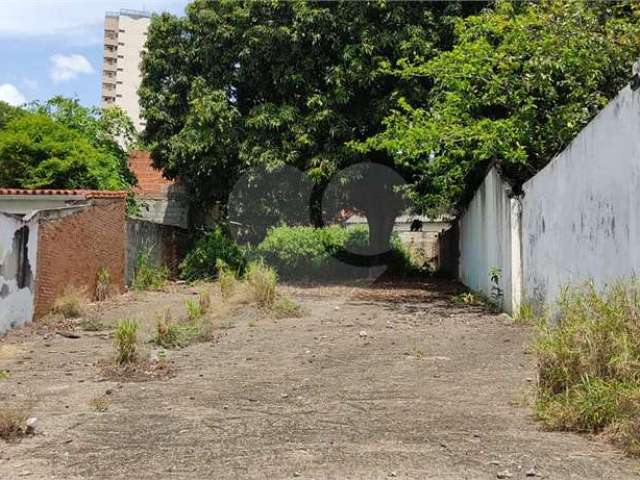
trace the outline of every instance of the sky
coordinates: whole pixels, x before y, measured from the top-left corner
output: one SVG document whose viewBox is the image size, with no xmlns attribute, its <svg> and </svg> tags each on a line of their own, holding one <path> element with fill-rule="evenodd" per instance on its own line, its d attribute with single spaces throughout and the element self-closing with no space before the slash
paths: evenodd
<svg viewBox="0 0 640 480">
<path fill-rule="evenodd" d="M 155 12 L 167 11 L 181 15 L 188 0 L 0 0 L 0 99 L 14 105 L 18 105 L 35 100 L 44 100 L 56 95 L 76 97 L 86 106 L 99 106 L 103 49 L 104 17 L 106 11 L 117 11 L 122 8 Z"/>
</svg>

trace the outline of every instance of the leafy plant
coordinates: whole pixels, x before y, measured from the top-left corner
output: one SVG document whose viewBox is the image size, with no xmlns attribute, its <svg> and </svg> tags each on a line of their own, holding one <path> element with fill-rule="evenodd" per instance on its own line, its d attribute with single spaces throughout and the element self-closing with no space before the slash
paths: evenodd
<svg viewBox="0 0 640 480">
<path fill-rule="evenodd" d="M 285 296 L 279 296 L 275 303 L 273 304 L 272 309 L 273 312 L 277 318 L 294 318 L 302 316 L 302 309 L 301 305 L 295 302 L 289 298 Z"/>
<path fill-rule="evenodd" d="M 140 327 L 138 322 L 133 319 L 126 318 L 118 321 L 114 333 L 114 342 L 116 354 L 116 360 L 118 364 L 123 365 L 134 363 L 138 360 L 138 340 L 137 335 Z"/>
<path fill-rule="evenodd" d="M 167 310 L 164 314 L 157 319 L 156 326 L 156 333 L 152 341 L 154 343 L 159 346 L 166 348 L 175 348 L 180 346 L 180 335 L 179 328 L 172 320 L 171 313 Z"/>
<path fill-rule="evenodd" d="M 132 286 L 135 290 L 158 290 L 163 288 L 167 283 L 169 276 L 169 269 L 165 266 L 159 266 L 155 264 L 153 257 L 153 247 L 147 246 L 139 253 L 136 259 L 135 271 Z"/>
<path fill-rule="evenodd" d="M 230 237 L 225 228 L 219 226 L 205 234 L 197 240 L 193 249 L 189 252 L 179 266 L 181 278 L 188 280 L 215 278 L 217 271 L 217 262 L 222 260 L 228 267 L 240 272 L 244 264 L 244 260 L 242 252 L 240 248 Z"/>
<path fill-rule="evenodd" d="M 490 298 L 490 302 L 494 309 L 499 310 L 502 308 L 504 294 L 503 290 L 500 285 L 502 277 L 502 273 L 501 269 L 497 267 L 492 267 L 489 272 L 489 280 L 491 285 Z"/>
</svg>

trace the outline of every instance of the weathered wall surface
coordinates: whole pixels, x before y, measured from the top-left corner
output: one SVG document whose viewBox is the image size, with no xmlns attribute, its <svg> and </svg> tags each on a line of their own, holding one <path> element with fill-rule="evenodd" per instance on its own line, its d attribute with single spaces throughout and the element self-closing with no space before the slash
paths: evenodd
<svg viewBox="0 0 640 480">
<path fill-rule="evenodd" d="M 489 172 L 458 222 L 459 234 L 459 258 L 458 271 L 459 279 L 467 286 L 473 290 L 481 292 L 488 296 L 492 295 L 492 285 L 489 278 L 490 271 L 495 268 L 500 269 L 502 278 L 499 285 L 503 292 L 503 308 L 510 313 L 513 309 L 512 278 L 511 200 L 509 196 L 510 186 L 502 180 L 495 166 Z"/>
<path fill-rule="evenodd" d="M 144 151 L 135 151 L 130 154 L 129 161 L 129 167 L 138 179 L 138 184 L 135 189 L 136 196 L 142 205 L 138 217 L 147 221 L 186 228 L 188 224 L 189 202 L 184 187 L 174 181 L 164 178 L 162 171 L 153 167 L 152 161 L 149 153 Z"/>
<path fill-rule="evenodd" d="M 128 218 L 127 223 L 127 252 L 126 283 L 130 285 L 134 278 L 136 261 L 138 257 L 145 249 L 150 248 L 152 258 L 155 264 L 166 266 L 175 273 L 180 262 L 184 257 L 188 248 L 188 235 L 186 230 L 175 226 L 164 225 L 138 219 Z"/>
<path fill-rule="evenodd" d="M 17 216 L 0 213 L 0 336 L 10 329 L 31 321 L 33 315 L 34 281 L 36 270 L 36 254 L 38 246 L 38 223 L 28 218 L 24 220 Z"/>
<path fill-rule="evenodd" d="M 523 218 L 524 293 L 528 300 L 551 303 L 556 300 L 562 286 L 592 279 L 599 285 L 621 278 L 640 274 L 640 90 L 634 91 L 627 87 L 580 133 L 568 148 L 559 155 L 544 169 L 524 185 Z"/>
<path fill-rule="evenodd" d="M 37 256 L 38 274 L 35 287 L 35 296 L 34 317 L 42 316 L 48 312 L 56 298 L 70 285 L 86 289 L 88 295 L 94 296 L 98 270 L 103 267 L 108 268 L 114 288 L 121 291 L 124 287 L 126 231 L 125 226 L 125 198 L 114 199 L 94 199 L 88 206 L 39 212 L 39 227 Z"/>
</svg>

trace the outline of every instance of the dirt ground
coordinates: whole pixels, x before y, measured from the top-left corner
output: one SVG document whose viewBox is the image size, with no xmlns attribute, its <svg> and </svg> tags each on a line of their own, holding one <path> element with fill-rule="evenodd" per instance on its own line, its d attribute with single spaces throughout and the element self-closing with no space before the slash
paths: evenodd
<svg viewBox="0 0 640 480">
<path fill-rule="evenodd" d="M 33 401 L 32 415 L 37 418 L 36 434 L 11 443 L 0 441 L 0 479 L 36 478 L 183 479 L 488 479 L 499 478 L 600 479 L 638 478 L 638 463 L 619 454 L 602 440 L 568 433 L 543 432 L 528 406 L 535 380 L 534 357 L 529 350 L 530 328 L 514 325 L 506 316 L 489 314 L 481 308 L 456 305 L 450 299 L 457 285 L 429 281 L 372 287 L 287 287 L 287 293 L 305 306 L 306 314 L 301 318 L 275 320 L 264 316 L 231 318 L 226 329 L 217 331 L 216 340 L 166 352 L 177 372 L 173 378 L 137 383 L 105 381 L 95 364 L 113 354 L 110 331 L 88 332 L 78 330 L 80 338 L 67 338 L 35 325 L 14 331 L 0 340 L 0 370 L 9 371 L 8 379 L 0 380 L 0 401 L 4 403 Z M 177 315 L 184 310 L 184 300 L 194 296 L 194 288 L 175 285 L 169 293 L 128 294 L 108 301 L 103 314 L 109 322 L 126 315 L 141 318 L 150 332 L 156 314 L 170 308 Z M 93 398 L 108 398 L 108 410 L 99 413 L 90 403 Z"/>
</svg>

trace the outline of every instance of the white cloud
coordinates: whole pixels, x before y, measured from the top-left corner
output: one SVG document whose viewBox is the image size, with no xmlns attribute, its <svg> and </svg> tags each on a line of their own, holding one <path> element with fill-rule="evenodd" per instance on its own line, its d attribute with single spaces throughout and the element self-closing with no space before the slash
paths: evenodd
<svg viewBox="0 0 640 480">
<path fill-rule="evenodd" d="M 9 83 L 0 84 L 0 100 L 14 106 L 18 106 L 22 105 L 26 103 L 26 99 L 22 93 L 13 85 Z"/>
<path fill-rule="evenodd" d="M 91 74 L 95 72 L 93 67 L 86 57 L 78 54 L 66 55 L 57 54 L 50 57 L 52 64 L 50 74 L 50 78 L 56 83 L 72 80 L 83 74 Z"/>
<path fill-rule="evenodd" d="M 102 31 L 104 24 L 104 18 L 106 11 L 116 11 L 122 8 L 135 8 L 142 4 L 128 0 L 0 0 L 0 38 L 20 38 L 40 36 L 61 36 L 78 45 L 87 45 L 100 44 L 102 40 Z M 146 9 L 158 12 L 167 10 L 176 13 L 181 13 L 189 0 L 145 0 L 144 5 Z"/>
</svg>

